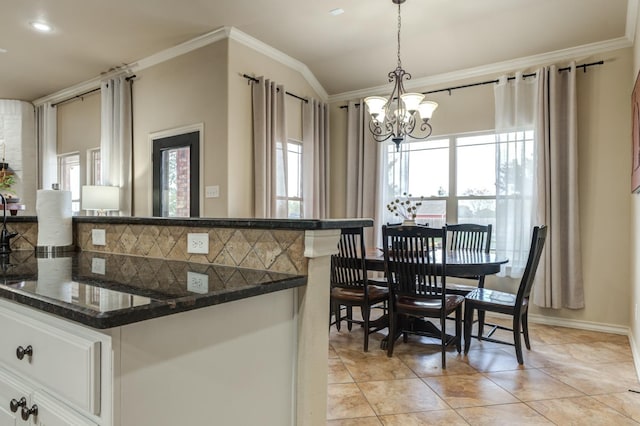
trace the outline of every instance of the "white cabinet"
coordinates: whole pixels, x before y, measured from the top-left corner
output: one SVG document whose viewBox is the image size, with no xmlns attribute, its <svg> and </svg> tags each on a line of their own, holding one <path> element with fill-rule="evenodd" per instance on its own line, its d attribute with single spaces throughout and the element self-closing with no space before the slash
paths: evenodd
<svg viewBox="0 0 640 426">
<path fill-rule="evenodd" d="M 0 299 L 0 399 L 0 426 L 9 425 L 55 426 L 84 425 L 96 426 L 111 424 L 111 409 L 110 386 L 112 374 L 109 336 L 51 316 L 30 308 L 24 307 Z M 103 370 L 103 362 L 107 363 Z"/>
</svg>

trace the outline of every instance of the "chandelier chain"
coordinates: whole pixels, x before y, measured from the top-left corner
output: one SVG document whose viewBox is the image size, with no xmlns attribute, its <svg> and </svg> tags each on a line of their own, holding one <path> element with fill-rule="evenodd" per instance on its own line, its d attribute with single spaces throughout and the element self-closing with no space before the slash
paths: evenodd
<svg viewBox="0 0 640 426">
<path fill-rule="evenodd" d="M 397 57 L 398 67 L 401 68 L 401 54 L 400 50 L 401 46 L 400 38 L 401 34 L 401 12 L 400 8 L 402 4 L 398 3 L 398 20 L 397 29 L 398 27 L 397 36 Z"/>
</svg>

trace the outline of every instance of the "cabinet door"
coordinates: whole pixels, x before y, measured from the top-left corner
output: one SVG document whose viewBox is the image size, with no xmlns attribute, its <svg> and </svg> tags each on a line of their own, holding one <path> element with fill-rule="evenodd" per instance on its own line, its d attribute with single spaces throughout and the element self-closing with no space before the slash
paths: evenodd
<svg viewBox="0 0 640 426">
<path fill-rule="evenodd" d="M 78 413 L 72 409 L 44 393 L 40 391 L 35 391 L 32 395 L 32 403 L 37 405 L 38 410 L 38 414 L 30 419 L 35 426 L 97 426 L 96 423 Z"/>
<path fill-rule="evenodd" d="M 0 426 L 11 426 L 24 425 L 28 424 L 21 419 L 21 411 L 19 407 L 15 413 L 11 411 L 10 406 L 11 400 L 15 399 L 16 402 L 25 397 L 27 406 L 30 402 L 30 398 L 28 389 L 20 384 L 19 382 L 0 370 Z"/>
<path fill-rule="evenodd" d="M 0 341 L 4 343 L 0 347 L 0 361 L 6 365 L 8 370 L 25 376 L 42 384 L 53 392 L 94 414 L 100 414 L 100 342 L 76 335 L 33 319 L 0 310 L 0 321 L 3 325 L 0 329 Z M 20 349 L 25 354 L 17 354 Z"/>
</svg>

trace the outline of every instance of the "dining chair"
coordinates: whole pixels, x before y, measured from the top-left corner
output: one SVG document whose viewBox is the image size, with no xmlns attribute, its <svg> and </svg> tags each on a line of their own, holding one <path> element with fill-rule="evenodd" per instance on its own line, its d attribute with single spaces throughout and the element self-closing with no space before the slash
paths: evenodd
<svg viewBox="0 0 640 426">
<path fill-rule="evenodd" d="M 342 229 L 338 247 L 339 253 L 331 257 L 331 270 L 330 279 L 331 283 L 330 306 L 334 316 L 336 328 L 340 331 L 342 320 L 346 321 L 348 329 L 350 332 L 354 323 L 362 325 L 364 329 L 364 352 L 368 351 L 369 334 L 381 330 L 387 326 L 386 309 L 386 303 L 388 299 L 388 289 L 380 285 L 375 285 L 369 279 L 365 264 L 365 248 L 362 227 Z M 381 305 L 384 311 L 383 315 L 375 321 L 370 320 L 371 308 L 376 305 Z M 361 308 L 362 321 L 353 318 L 353 306 Z M 346 314 L 342 315 L 342 306 L 346 307 Z"/>
<path fill-rule="evenodd" d="M 491 244 L 492 225 L 466 224 L 451 224 L 446 225 L 448 238 L 449 250 L 467 250 L 471 251 L 489 253 Z M 477 285 L 471 285 L 466 283 L 454 282 L 449 281 L 447 287 L 447 291 L 454 294 L 465 295 L 475 289 L 484 287 L 485 275 L 468 275 L 466 276 L 457 276 L 454 278 L 468 279 L 477 281 Z"/>
<path fill-rule="evenodd" d="M 402 333 L 406 343 L 408 333 L 437 338 L 441 340 L 442 368 L 446 368 L 446 348 L 454 342 L 459 353 L 461 349 L 462 327 L 462 304 L 465 297 L 446 293 L 446 227 L 441 229 L 416 226 L 403 226 L 391 227 L 383 226 L 385 272 L 389 283 L 389 333 L 387 345 L 387 355 L 392 357 L 396 338 Z M 455 311 L 455 336 L 446 335 L 446 317 Z M 418 327 L 424 318 L 439 319 L 439 328 L 430 330 L 426 327 Z"/>
<path fill-rule="evenodd" d="M 465 296 L 465 310 L 464 333 L 465 343 L 464 354 L 468 353 L 470 347 L 474 309 L 483 314 L 487 312 L 494 312 L 512 316 L 512 328 L 499 325 L 491 325 L 492 329 L 484 337 L 484 315 L 478 315 L 478 339 L 498 343 L 507 344 L 515 346 L 517 360 L 519 364 L 523 364 L 523 358 L 521 340 L 521 334 L 523 334 L 526 348 L 530 350 L 530 345 L 528 329 L 528 311 L 529 299 L 535 276 L 546 238 L 547 232 L 547 226 L 534 227 L 527 263 L 516 294 L 483 288 L 477 288 Z M 513 332 L 513 342 L 492 338 L 493 333 L 499 329 Z"/>
</svg>

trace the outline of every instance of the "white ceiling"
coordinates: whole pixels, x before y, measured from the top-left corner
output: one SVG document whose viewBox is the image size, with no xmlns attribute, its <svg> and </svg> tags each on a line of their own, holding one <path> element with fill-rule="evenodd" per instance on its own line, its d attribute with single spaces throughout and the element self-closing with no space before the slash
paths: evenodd
<svg viewBox="0 0 640 426">
<path fill-rule="evenodd" d="M 79 0 L 0 0 L 0 48 L 7 51 L 0 54 L 0 98 L 34 100 L 96 77 L 115 66 L 129 64 L 224 26 L 234 27 L 303 63 L 308 67 L 329 95 L 333 95 L 387 84 L 386 75 L 396 67 L 397 6 L 388 0 Z M 606 41 L 632 36 L 626 27 L 628 0 L 407 0 L 402 7 L 402 64 L 416 79 Z M 29 29 L 29 21 L 44 19 L 55 27 L 51 34 L 39 34 Z M 345 14 L 333 17 L 328 12 L 335 8 L 344 8 Z M 630 9 L 634 14 L 638 0 L 629 0 L 634 5 Z"/>
</svg>

